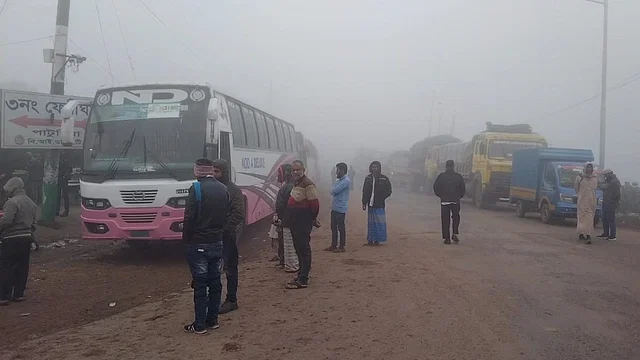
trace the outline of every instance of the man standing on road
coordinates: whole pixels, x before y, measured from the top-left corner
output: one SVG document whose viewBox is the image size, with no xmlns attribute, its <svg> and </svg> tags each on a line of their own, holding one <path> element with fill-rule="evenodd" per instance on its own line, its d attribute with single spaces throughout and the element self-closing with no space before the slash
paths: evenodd
<svg viewBox="0 0 640 360">
<path fill-rule="evenodd" d="M 230 179 L 230 168 L 228 162 L 223 159 L 218 159 L 213 161 L 214 173 L 215 178 L 226 186 L 230 199 L 230 209 L 223 231 L 223 249 L 224 267 L 227 283 L 227 292 L 226 299 L 220 308 L 219 314 L 224 314 L 238 309 L 237 298 L 238 283 L 239 277 L 238 271 L 239 257 L 236 232 L 239 226 L 243 224 L 245 219 L 245 206 L 243 194 L 239 188 Z"/>
<path fill-rule="evenodd" d="M 3 215 L 0 219 L 0 235 L 2 239 L 0 254 L 0 306 L 8 305 L 10 301 L 20 302 L 24 300 L 24 294 L 28 277 L 31 246 L 35 224 L 37 206 L 26 194 L 23 180 L 18 177 L 13 177 L 2 187 L 8 198 L 3 207 Z"/>
<path fill-rule="evenodd" d="M 195 322 L 184 326 L 184 332 L 199 334 L 207 334 L 207 328 L 214 329 L 219 328 L 218 319 L 221 297 L 221 279 L 220 266 L 223 256 L 223 238 L 224 230 L 230 210 L 230 198 L 225 185 L 215 179 L 213 161 L 206 159 L 198 159 L 194 167 L 194 174 L 197 180 L 189 189 L 184 215 L 183 230 L 183 240 L 186 245 L 186 255 L 192 276 L 194 295 Z"/>
<path fill-rule="evenodd" d="M 603 233 L 597 237 L 599 238 L 604 238 L 613 241 L 617 240 L 616 233 L 616 213 L 621 197 L 621 183 L 611 169 L 605 169 L 603 172 L 605 180 L 605 183 L 600 186 L 603 191 L 602 218 L 603 226 Z"/>
<path fill-rule="evenodd" d="M 336 176 L 337 180 L 334 184 L 330 193 L 333 197 L 331 215 L 331 221 L 332 241 L 331 246 L 325 249 L 325 251 L 340 252 L 345 252 L 346 238 L 346 232 L 345 221 L 350 193 L 351 185 L 351 181 L 347 174 L 347 165 L 344 163 L 338 163 L 336 166 Z M 338 236 L 340 239 L 340 245 L 338 248 Z"/>
<path fill-rule="evenodd" d="M 447 160 L 445 164 L 446 168 L 445 172 L 438 175 L 433 186 L 434 194 L 440 198 L 441 202 L 441 212 L 442 234 L 444 240 L 444 244 L 451 244 L 452 239 L 455 244 L 459 243 L 460 206 L 460 200 L 465 194 L 465 185 L 463 177 L 454 170 L 454 160 Z M 453 219 L 453 237 L 450 233 L 450 220 Z"/>
<path fill-rule="evenodd" d="M 381 163 L 378 161 L 373 161 L 369 167 L 370 174 L 365 179 L 363 186 L 362 207 L 364 211 L 368 211 L 367 243 L 364 244 L 365 246 L 378 245 L 387 241 L 386 213 L 385 211 L 386 199 L 390 197 L 392 193 L 392 186 L 390 180 L 385 175 L 381 174 Z"/>
<path fill-rule="evenodd" d="M 300 269 L 298 276 L 286 285 L 287 289 L 296 289 L 307 288 L 311 264 L 312 256 L 310 242 L 310 237 L 313 226 L 317 224 L 317 217 L 319 213 L 319 203 L 317 189 L 315 185 L 305 174 L 305 167 L 303 161 L 297 160 L 292 163 L 292 174 L 294 181 L 294 185 L 291 191 L 287 206 L 287 214 L 289 218 L 295 249 L 298 256 Z"/>
</svg>

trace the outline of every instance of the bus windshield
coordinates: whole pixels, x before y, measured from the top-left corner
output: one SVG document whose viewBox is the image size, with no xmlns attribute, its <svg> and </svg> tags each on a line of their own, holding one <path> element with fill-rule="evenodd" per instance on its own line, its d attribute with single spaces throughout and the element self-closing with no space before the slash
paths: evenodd
<svg viewBox="0 0 640 360">
<path fill-rule="evenodd" d="M 87 125 L 84 148 L 85 152 L 84 173 L 90 175 L 101 175 L 105 178 L 133 178 L 141 176 L 164 177 L 171 177 L 182 180 L 194 177 L 192 171 L 194 161 L 202 156 L 205 149 L 206 117 L 209 95 L 203 88 L 198 94 L 175 102 L 170 101 L 149 103 L 128 101 L 125 96 L 122 103 L 113 104 L 118 97 L 115 93 L 98 93 Z M 193 93 L 193 89 L 184 89 L 185 94 Z M 138 94 L 142 93 L 126 89 L 131 94 Z"/>
<path fill-rule="evenodd" d="M 512 159 L 513 155 L 515 151 L 528 148 L 543 147 L 548 146 L 542 142 L 518 141 L 506 140 L 495 140 L 490 142 L 489 147 L 488 156 L 491 158 L 497 158 Z"/>
</svg>

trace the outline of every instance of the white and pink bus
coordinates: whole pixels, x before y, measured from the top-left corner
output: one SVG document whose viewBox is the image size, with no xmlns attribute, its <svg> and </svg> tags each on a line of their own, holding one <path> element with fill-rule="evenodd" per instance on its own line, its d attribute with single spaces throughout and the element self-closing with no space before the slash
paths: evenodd
<svg viewBox="0 0 640 360">
<path fill-rule="evenodd" d="M 309 144 L 300 133 L 296 133 L 293 125 L 212 89 L 209 85 L 195 84 L 146 84 L 103 88 L 96 93 L 86 128 L 84 144 L 84 166 L 80 186 L 82 201 L 82 214 L 83 238 L 89 240 L 104 240 L 125 239 L 133 246 L 155 240 L 181 240 L 183 213 L 189 187 L 194 182 L 193 165 L 195 160 L 202 157 L 226 159 L 232 166 L 232 180 L 241 188 L 246 200 L 246 224 L 251 224 L 272 214 L 276 195 L 280 185 L 277 181 L 277 168 L 298 158 L 305 160 Z M 318 159 L 309 159 L 313 164 Z"/>
</svg>

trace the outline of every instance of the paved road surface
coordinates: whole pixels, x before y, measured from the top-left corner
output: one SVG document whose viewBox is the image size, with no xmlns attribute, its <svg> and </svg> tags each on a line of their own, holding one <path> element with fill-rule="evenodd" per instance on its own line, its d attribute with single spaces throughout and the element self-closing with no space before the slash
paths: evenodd
<svg viewBox="0 0 640 360">
<path fill-rule="evenodd" d="M 0 354 L 0 359 L 181 359 L 186 358 L 253 359 L 560 359 L 637 359 L 640 352 L 640 233 L 622 231 L 616 244 L 598 240 L 591 246 L 575 242 L 574 227 L 565 225 L 543 226 L 536 217 L 520 219 L 508 210 L 481 211 L 463 203 L 462 243 L 458 245 L 442 245 L 439 232 L 439 208 L 435 199 L 396 193 L 388 208 L 390 243 L 376 248 L 362 247 L 365 235 L 365 217 L 354 202 L 348 217 L 348 253 L 338 254 L 321 252 L 329 241 L 327 225 L 314 234 L 314 261 L 310 289 L 287 291 L 282 286 L 291 276 L 277 271 L 266 261 L 245 262 L 242 266 L 240 297 L 241 310 L 221 318 L 221 328 L 204 336 L 181 334 L 181 325 L 191 320 L 191 294 L 187 289 L 94 323 L 28 341 L 16 348 Z"/>
</svg>

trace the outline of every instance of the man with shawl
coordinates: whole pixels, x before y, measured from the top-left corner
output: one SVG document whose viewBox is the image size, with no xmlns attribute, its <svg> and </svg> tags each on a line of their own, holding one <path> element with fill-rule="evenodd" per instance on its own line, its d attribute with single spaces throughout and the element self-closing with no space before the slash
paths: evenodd
<svg viewBox="0 0 640 360">
<path fill-rule="evenodd" d="M 577 206 L 577 231 L 579 240 L 584 241 L 588 244 L 591 244 L 591 239 L 594 229 L 594 220 L 597 203 L 596 191 L 598 184 L 597 178 L 594 172 L 593 164 L 589 162 L 585 164 L 584 171 L 576 177 L 574 186 L 578 197 Z"/>
<path fill-rule="evenodd" d="M 279 234 L 279 247 L 278 252 L 280 260 L 280 264 L 287 273 L 297 273 L 299 270 L 299 264 L 293 241 L 291 230 L 291 225 L 287 209 L 287 204 L 292 190 L 294 186 L 292 176 L 290 164 L 285 164 L 280 166 L 278 176 L 279 180 L 282 184 L 276 198 L 276 212 L 280 225 Z"/>
<path fill-rule="evenodd" d="M 373 161 L 369 167 L 370 174 L 365 179 L 363 186 L 362 206 L 364 211 L 368 211 L 368 220 L 367 241 L 364 245 L 368 246 L 373 245 L 378 245 L 387 241 L 387 233 L 385 207 L 386 199 L 390 197 L 392 193 L 392 188 L 390 180 L 386 176 L 381 173 L 381 163 L 378 161 Z"/>
</svg>

